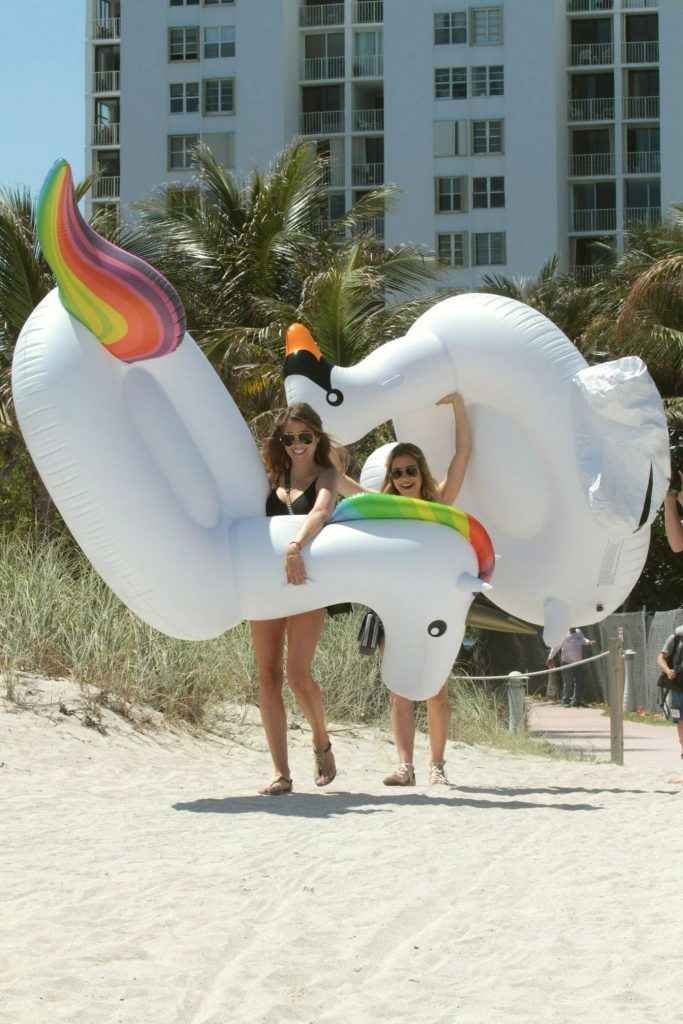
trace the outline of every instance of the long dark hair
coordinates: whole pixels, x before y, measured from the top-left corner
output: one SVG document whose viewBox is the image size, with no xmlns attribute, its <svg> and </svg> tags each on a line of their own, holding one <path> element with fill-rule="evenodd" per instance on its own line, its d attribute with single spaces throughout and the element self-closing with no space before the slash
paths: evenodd
<svg viewBox="0 0 683 1024">
<path fill-rule="evenodd" d="M 415 459 L 421 474 L 422 480 L 420 496 L 423 500 L 432 501 L 437 501 L 437 484 L 432 475 L 423 452 L 418 446 L 408 442 L 402 442 L 395 445 L 387 458 L 385 477 L 381 489 L 382 493 L 399 494 L 394 484 L 391 474 L 393 462 L 398 456 L 409 456 Z"/>
<path fill-rule="evenodd" d="M 291 420 L 300 421 L 316 435 L 317 443 L 314 455 L 314 462 L 322 468 L 334 468 L 330 457 L 331 441 L 328 435 L 323 429 L 322 421 L 317 413 L 308 403 L 300 402 L 289 406 L 278 415 L 270 435 L 266 440 L 263 447 L 263 457 L 267 473 L 273 486 L 275 487 L 291 466 L 291 461 L 286 452 L 282 437 L 287 422 Z"/>
</svg>

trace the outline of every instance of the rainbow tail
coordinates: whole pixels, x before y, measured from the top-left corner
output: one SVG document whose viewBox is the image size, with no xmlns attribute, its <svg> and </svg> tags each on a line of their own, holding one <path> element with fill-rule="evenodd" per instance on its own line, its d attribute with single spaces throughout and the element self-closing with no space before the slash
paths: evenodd
<svg viewBox="0 0 683 1024">
<path fill-rule="evenodd" d="M 75 202 L 71 170 L 66 160 L 58 160 L 48 173 L 39 196 L 37 223 L 39 240 L 45 257 L 54 273 L 63 306 L 99 339 L 113 356 L 129 363 L 165 355 L 175 350 L 184 336 L 186 325 L 182 301 L 170 283 L 146 262 L 103 239 L 82 218 Z"/>
</svg>

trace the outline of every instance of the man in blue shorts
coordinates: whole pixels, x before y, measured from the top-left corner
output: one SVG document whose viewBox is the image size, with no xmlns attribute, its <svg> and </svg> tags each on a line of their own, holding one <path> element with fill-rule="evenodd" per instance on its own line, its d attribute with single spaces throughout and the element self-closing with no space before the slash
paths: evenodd
<svg viewBox="0 0 683 1024">
<path fill-rule="evenodd" d="M 681 755 L 683 759 L 683 626 L 679 626 L 668 638 L 657 658 L 657 665 L 669 681 L 671 688 L 671 715 L 677 726 L 678 737 L 681 748 Z"/>
</svg>

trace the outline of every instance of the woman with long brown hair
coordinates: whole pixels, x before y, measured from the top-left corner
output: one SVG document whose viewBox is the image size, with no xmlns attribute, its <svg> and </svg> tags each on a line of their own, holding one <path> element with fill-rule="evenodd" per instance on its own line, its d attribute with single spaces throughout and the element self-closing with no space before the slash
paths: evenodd
<svg viewBox="0 0 683 1024">
<path fill-rule="evenodd" d="M 469 422 L 462 397 L 457 392 L 443 397 L 437 404 L 450 404 L 453 409 L 455 425 L 455 452 L 443 481 L 436 483 L 420 447 L 404 441 L 395 445 L 388 458 L 381 491 L 408 497 L 451 504 L 455 501 L 462 485 L 471 452 L 471 438 Z M 400 763 L 396 770 L 384 778 L 384 784 L 390 786 L 415 786 L 415 774 L 413 760 L 415 729 L 414 701 L 391 693 L 391 723 Z M 438 693 L 426 702 L 431 759 L 429 779 L 430 784 L 448 785 L 445 769 L 445 751 L 449 728 L 450 712 L 447 682 Z M 337 486 L 341 494 L 348 495 L 364 491 L 362 487 L 346 475 L 340 475 Z"/>
<path fill-rule="evenodd" d="M 321 689 L 311 674 L 311 665 L 324 623 L 325 608 L 288 617 L 250 622 L 252 638 L 259 675 L 260 712 L 274 767 L 274 779 L 259 792 L 266 795 L 280 795 L 292 792 L 292 778 L 288 762 L 287 721 L 282 695 L 284 646 L 287 639 L 286 679 L 312 729 L 315 765 L 315 782 L 319 787 L 329 784 L 337 773 L 326 723 Z M 287 547 L 283 569 L 288 584 L 298 586 L 306 583 L 305 548 L 322 529 L 335 508 L 337 473 L 330 459 L 331 443 L 316 412 L 307 403 L 298 403 L 289 407 L 279 415 L 263 449 L 263 457 L 271 488 L 266 503 L 266 515 L 306 515 L 295 538 Z"/>
</svg>

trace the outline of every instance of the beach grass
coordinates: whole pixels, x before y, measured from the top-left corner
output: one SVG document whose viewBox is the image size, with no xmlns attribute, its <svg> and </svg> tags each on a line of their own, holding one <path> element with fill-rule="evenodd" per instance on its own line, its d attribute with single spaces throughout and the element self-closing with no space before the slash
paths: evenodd
<svg viewBox="0 0 683 1024">
<path fill-rule="evenodd" d="M 7 698 L 15 697 L 17 673 L 72 678 L 80 684 L 94 711 L 102 704 L 124 712 L 127 707 L 147 707 L 162 713 L 169 722 L 184 723 L 200 728 L 210 727 L 221 704 L 257 704 L 258 685 L 248 625 L 244 622 L 215 640 L 200 642 L 176 641 L 143 624 L 115 597 L 69 538 L 47 540 L 12 533 L 0 535 L 0 651 Z M 323 687 L 328 717 L 331 723 L 388 723 L 389 695 L 381 680 L 379 657 L 359 655 L 357 633 L 363 608 L 346 615 L 329 617 L 314 661 L 314 674 Z M 507 730 L 507 704 L 503 689 L 489 690 L 460 676 L 449 681 L 452 712 L 451 739 L 468 744 L 484 744 L 514 751 L 552 754 L 552 748 L 532 740 L 525 734 L 510 735 Z M 426 727 L 425 704 L 417 705 L 418 728 Z M 285 698 L 293 713 L 297 709 L 289 690 Z"/>
</svg>

